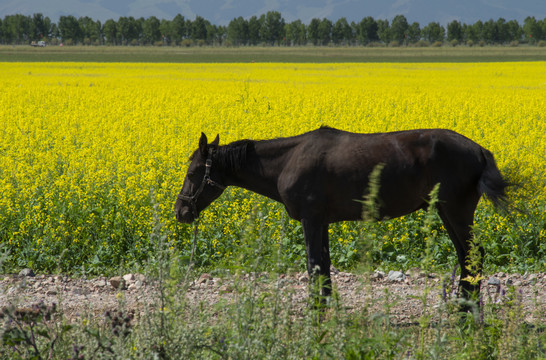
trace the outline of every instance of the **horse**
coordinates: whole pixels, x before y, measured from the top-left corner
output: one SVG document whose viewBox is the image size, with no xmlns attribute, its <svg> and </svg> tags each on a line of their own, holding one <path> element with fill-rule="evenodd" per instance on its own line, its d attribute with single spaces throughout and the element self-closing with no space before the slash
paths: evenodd
<svg viewBox="0 0 546 360">
<path fill-rule="evenodd" d="M 476 299 L 480 289 L 480 277 L 484 252 L 483 247 L 478 245 L 480 257 L 474 266 L 469 266 L 474 213 L 481 196 L 485 195 L 497 206 L 506 202 L 506 188 L 508 184 L 500 173 L 492 153 L 467 137 L 453 131 L 444 129 L 424 129 L 368 134 L 353 133 L 323 126 L 318 129 L 297 136 L 256 141 L 243 139 L 220 147 L 218 134 L 210 144 L 202 132 L 198 148 L 190 158 L 191 162 L 174 207 L 177 220 L 182 223 L 191 223 L 229 186 L 241 187 L 282 203 L 290 217 L 301 222 L 306 246 L 307 270 L 312 283 L 320 284 L 319 296 L 323 299 L 331 295 L 330 261 L 328 229 L 330 223 L 362 220 L 364 208 L 362 198 L 368 193 L 370 177 L 375 168 L 380 167 L 377 215 L 379 219 L 392 219 L 428 207 L 429 195 L 435 186 L 439 184 L 436 207 L 445 228 L 456 250 L 460 269 L 459 294 L 466 300 Z"/>
</svg>

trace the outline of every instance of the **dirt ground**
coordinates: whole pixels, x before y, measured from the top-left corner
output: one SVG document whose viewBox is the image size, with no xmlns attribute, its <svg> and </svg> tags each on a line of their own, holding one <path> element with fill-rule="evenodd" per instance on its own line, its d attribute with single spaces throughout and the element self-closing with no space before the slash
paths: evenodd
<svg viewBox="0 0 546 360">
<path fill-rule="evenodd" d="M 104 316 L 106 311 L 118 308 L 121 300 L 131 310 L 141 312 L 153 305 L 157 298 L 157 284 L 140 274 L 128 274 L 122 277 L 85 279 L 56 275 L 23 275 L 0 275 L 0 309 L 13 305 L 18 309 L 30 308 L 34 305 L 42 303 L 48 305 L 54 303 L 63 311 L 65 318 L 76 320 L 84 316 Z M 451 290 L 451 274 L 428 274 L 416 269 L 405 274 L 393 272 L 386 274 L 377 271 L 368 276 L 340 272 L 334 269 L 332 276 L 334 285 L 339 294 L 341 304 L 349 311 L 357 311 L 370 304 L 379 313 L 389 304 L 393 322 L 412 324 L 423 314 L 423 292 L 427 289 L 427 306 L 429 310 L 437 308 L 447 298 L 456 299 Z M 487 276 L 482 283 L 482 296 L 484 303 L 511 301 L 521 307 L 524 320 L 529 323 L 541 323 L 546 320 L 543 316 L 546 312 L 546 273 L 520 275 L 516 274 L 497 273 Z M 307 307 L 308 293 L 308 276 L 302 273 L 276 276 L 272 280 L 269 274 L 245 275 L 244 282 L 255 281 L 258 291 L 270 291 L 274 288 L 280 289 L 283 294 L 290 294 L 289 299 L 297 309 Z M 237 301 L 236 283 L 228 278 L 215 278 L 208 274 L 202 274 L 199 278 L 191 283 L 186 293 L 188 299 L 191 304 L 214 304 L 221 300 Z"/>
</svg>

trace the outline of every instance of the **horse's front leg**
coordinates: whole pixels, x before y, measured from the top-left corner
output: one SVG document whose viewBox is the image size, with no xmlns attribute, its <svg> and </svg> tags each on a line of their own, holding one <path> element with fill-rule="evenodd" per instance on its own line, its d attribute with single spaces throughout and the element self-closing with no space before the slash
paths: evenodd
<svg viewBox="0 0 546 360">
<path fill-rule="evenodd" d="M 310 280 L 311 289 L 313 297 L 320 296 L 322 301 L 326 297 L 331 295 L 332 289 L 330 275 L 330 258 L 328 232 L 328 224 L 316 221 L 306 219 L 302 219 L 301 223 L 303 228 L 306 245 L 307 259 L 307 268 Z M 320 285 L 320 293 L 317 295 L 316 291 Z"/>
</svg>

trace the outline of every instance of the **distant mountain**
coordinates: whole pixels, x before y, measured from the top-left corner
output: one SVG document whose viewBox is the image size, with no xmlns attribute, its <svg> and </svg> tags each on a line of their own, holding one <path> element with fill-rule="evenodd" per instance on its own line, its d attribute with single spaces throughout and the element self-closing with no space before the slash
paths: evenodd
<svg viewBox="0 0 546 360">
<path fill-rule="evenodd" d="M 312 18 L 328 18 L 334 21 L 342 17 L 349 21 L 359 21 L 368 15 L 376 19 L 392 20 L 396 15 L 405 15 L 409 23 L 416 22 L 423 26 L 433 21 L 445 25 L 454 19 L 470 25 L 478 20 L 484 21 L 502 18 L 509 20 L 514 19 L 521 23 L 528 16 L 534 16 L 537 20 L 546 18 L 546 0 L 386 0 L 213 0 L 40 0 L 1 0 L 0 5 L 0 19 L 7 15 L 19 14 L 28 15 L 40 12 L 56 23 L 62 15 L 88 16 L 95 20 L 117 19 L 123 16 L 132 16 L 136 18 L 155 16 L 161 19 L 171 19 L 178 13 L 192 20 L 198 15 L 217 25 L 226 25 L 234 18 L 241 16 L 247 19 L 252 16 L 264 14 L 270 11 L 279 11 L 285 20 L 289 22 L 299 19 L 308 24 Z"/>
</svg>

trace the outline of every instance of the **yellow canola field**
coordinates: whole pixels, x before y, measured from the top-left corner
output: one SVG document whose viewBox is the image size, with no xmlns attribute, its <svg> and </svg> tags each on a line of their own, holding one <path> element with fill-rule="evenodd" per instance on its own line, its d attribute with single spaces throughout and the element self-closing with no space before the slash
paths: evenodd
<svg viewBox="0 0 546 360">
<path fill-rule="evenodd" d="M 212 139 L 218 133 L 222 144 L 242 138 L 261 139 L 295 135 L 325 125 L 356 132 L 379 132 L 418 128 L 448 128 L 464 134 L 493 152 L 502 171 L 527 184 L 524 190 L 530 201 L 543 208 L 546 196 L 546 62 L 521 63 L 416 64 L 168 64 L 46 63 L 1 63 L 0 92 L 0 241 L 8 250 L 11 267 L 27 266 L 50 270 L 59 267 L 70 270 L 83 266 L 93 271 L 106 264 L 139 263 L 148 258 L 158 237 L 163 236 L 181 253 L 187 252 L 191 236 L 189 227 L 175 223 L 173 211 L 174 199 L 182 184 L 189 155 L 196 147 L 202 130 Z M 269 216 L 261 214 L 264 225 L 281 228 L 271 233 L 280 243 L 287 221 L 280 207 L 238 190 L 230 190 L 204 214 L 202 258 L 225 258 L 234 250 L 253 208 L 260 205 Z M 345 236 L 341 226 L 331 234 L 343 246 L 349 246 L 356 233 Z M 503 221 L 493 217 L 485 229 L 506 231 Z M 404 236 L 385 236 L 385 244 Z M 544 240 L 546 230 L 539 229 L 538 236 Z"/>
</svg>

